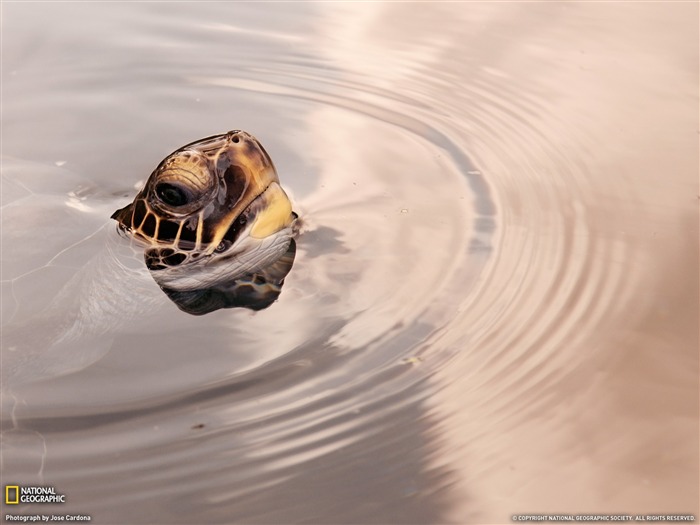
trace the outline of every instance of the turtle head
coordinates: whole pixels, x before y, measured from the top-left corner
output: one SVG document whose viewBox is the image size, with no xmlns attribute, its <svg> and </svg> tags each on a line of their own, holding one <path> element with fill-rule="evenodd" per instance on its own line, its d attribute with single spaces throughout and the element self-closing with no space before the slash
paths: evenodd
<svg viewBox="0 0 700 525">
<path fill-rule="evenodd" d="M 278 176 L 269 155 L 253 136 L 243 131 L 232 131 L 225 134 L 209 137 L 182 147 L 165 158 L 153 172 L 133 202 L 112 215 L 121 229 L 145 245 L 146 264 L 160 285 L 176 289 L 190 289 L 216 278 L 223 270 L 213 262 L 225 262 L 227 276 L 235 269 L 247 273 L 263 262 L 282 255 L 289 243 L 295 217 L 289 199 L 280 185 Z"/>
</svg>

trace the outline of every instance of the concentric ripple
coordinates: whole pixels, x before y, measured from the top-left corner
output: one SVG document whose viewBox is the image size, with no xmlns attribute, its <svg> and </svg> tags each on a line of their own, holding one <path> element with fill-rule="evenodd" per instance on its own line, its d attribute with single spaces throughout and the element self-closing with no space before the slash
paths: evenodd
<svg viewBox="0 0 700 525">
<path fill-rule="evenodd" d="M 20 483 L 53 485 L 69 499 L 59 511 L 91 514 L 95 523 L 431 523 L 504 522 L 514 513 L 653 510 L 672 492 L 686 505 L 698 483 L 688 468 L 663 469 L 698 456 L 681 445 L 677 457 L 663 456 L 655 469 L 645 463 L 665 434 L 651 429 L 651 420 L 692 442 L 694 405 L 681 396 L 697 387 L 691 332 L 693 316 L 675 316 L 684 286 L 663 275 L 673 267 L 689 276 L 693 202 L 671 207 L 689 188 L 688 169 L 671 186 L 658 183 L 650 134 L 619 135 L 620 123 L 654 121 L 693 128 L 686 102 L 641 117 L 624 98 L 635 89 L 640 103 L 653 100 L 661 86 L 639 88 L 650 63 L 633 62 L 626 74 L 601 56 L 628 57 L 627 39 L 648 38 L 649 6 L 634 6 L 637 24 L 620 38 L 613 29 L 625 18 L 621 8 L 592 6 L 467 4 L 297 4 L 278 19 L 253 4 L 133 4 L 84 6 L 90 27 L 72 26 L 72 7 L 48 5 L 41 15 L 15 4 L 4 12 L 19 58 L 4 61 L 15 74 L 4 85 L 5 155 L 62 165 L 54 180 L 85 174 L 94 187 L 66 214 L 65 188 L 34 178 L 22 202 L 34 201 L 25 217 L 21 206 L 3 203 L 3 245 L 37 257 L 3 275 L 3 334 L 38 334 L 36 339 L 3 335 L 3 354 L 45 345 L 55 361 L 57 348 L 86 359 L 72 368 L 63 362 L 36 382 L 14 382 L 3 397 L 3 473 Z M 246 129 L 257 136 L 271 156 L 303 222 L 294 266 L 277 303 L 262 312 L 223 310 L 196 319 L 179 312 L 137 268 L 125 267 L 110 231 L 95 219 L 95 211 L 121 206 L 161 157 L 182 143 L 231 128 Z M 63 109 L 33 136 L 46 144 L 37 158 L 26 145 L 26 123 L 59 103 Z M 56 232 L 42 250 L 35 250 L 35 236 L 6 233 L 9 220 L 14 228 Z M 54 53 L 75 48 L 83 42 L 83 65 L 62 67 Z M 30 22 L 43 31 L 45 45 L 24 38 L 20 30 Z M 681 166 L 694 146 L 685 141 L 673 150 Z M 7 177 L 19 182 L 32 168 L 20 163 Z M 49 324 L 36 304 L 54 304 Z M 692 90 L 679 68 L 674 85 Z M 59 133 L 72 121 L 77 131 L 73 138 Z M 631 151 L 643 158 L 632 167 L 626 160 Z M 94 50 L 95 31 L 106 36 Z M 637 489 L 616 492 L 616 482 Z"/>
</svg>

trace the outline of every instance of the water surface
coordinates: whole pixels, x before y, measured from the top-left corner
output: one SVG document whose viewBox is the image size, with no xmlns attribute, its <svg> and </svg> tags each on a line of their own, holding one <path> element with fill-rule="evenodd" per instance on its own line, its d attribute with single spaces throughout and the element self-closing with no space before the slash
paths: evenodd
<svg viewBox="0 0 700 525">
<path fill-rule="evenodd" d="M 474 3 L 268 4 L 240 3 L 3 3 L 2 151 L 3 483 L 52 485 L 68 499 L 62 507 L 21 506 L 17 512 L 89 513 L 96 523 L 504 523 L 515 513 L 698 513 L 698 6 L 691 3 Z M 265 311 L 223 310 L 201 317 L 188 316 L 167 300 L 117 236 L 109 214 L 132 199 L 138 186 L 165 155 L 189 141 L 231 129 L 246 129 L 264 143 L 303 220 L 297 257 L 278 302 Z"/>
</svg>

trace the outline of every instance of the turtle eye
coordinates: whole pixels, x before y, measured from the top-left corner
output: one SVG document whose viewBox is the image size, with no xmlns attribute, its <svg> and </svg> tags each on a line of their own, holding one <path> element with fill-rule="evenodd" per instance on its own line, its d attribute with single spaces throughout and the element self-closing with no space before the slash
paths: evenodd
<svg viewBox="0 0 700 525">
<path fill-rule="evenodd" d="M 161 183 L 156 186 L 155 190 L 157 195 L 162 202 L 170 206 L 177 207 L 185 205 L 191 201 L 191 195 L 185 189 L 180 186 L 169 183 Z"/>
</svg>

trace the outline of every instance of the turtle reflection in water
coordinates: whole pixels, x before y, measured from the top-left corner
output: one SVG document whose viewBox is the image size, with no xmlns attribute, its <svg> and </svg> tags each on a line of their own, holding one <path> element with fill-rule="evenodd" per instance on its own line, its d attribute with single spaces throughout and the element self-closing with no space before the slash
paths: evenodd
<svg viewBox="0 0 700 525">
<path fill-rule="evenodd" d="M 278 296 L 285 277 L 291 268 L 295 253 L 294 230 L 296 219 L 289 200 L 281 186 L 274 165 L 265 150 L 253 136 L 243 131 L 232 131 L 226 134 L 209 137 L 189 144 L 172 153 L 159 164 L 133 202 L 111 215 L 119 224 L 119 229 L 144 247 L 144 258 L 152 276 L 164 292 L 184 311 L 197 315 L 204 314 L 220 308 L 244 307 L 256 310 L 268 307 Z"/>
</svg>

